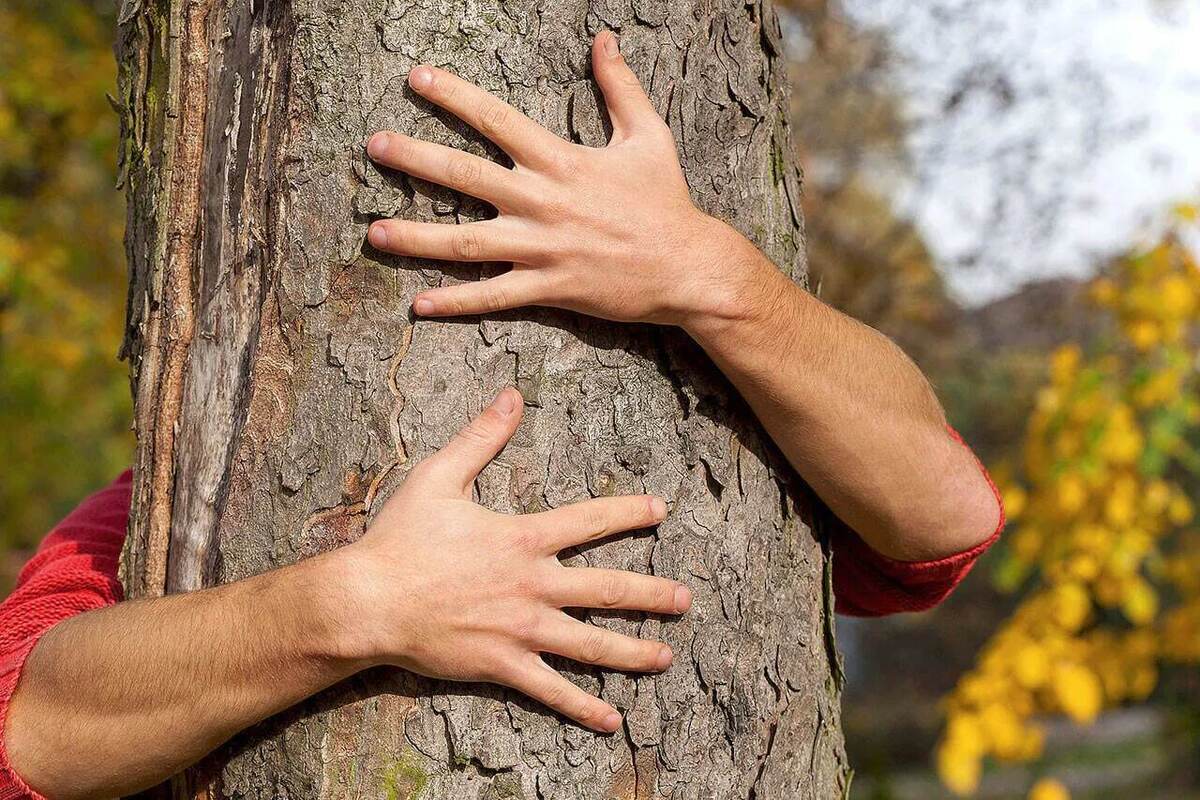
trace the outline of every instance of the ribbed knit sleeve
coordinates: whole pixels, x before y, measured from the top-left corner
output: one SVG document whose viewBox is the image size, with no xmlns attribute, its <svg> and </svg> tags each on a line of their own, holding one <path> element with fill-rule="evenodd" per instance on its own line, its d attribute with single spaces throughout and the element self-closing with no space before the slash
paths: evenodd
<svg viewBox="0 0 1200 800">
<path fill-rule="evenodd" d="M 8 706 L 28 656 L 42 635 L 59 622 L 80 613 L 114 604 L 122 599 L 122 589 L 117 578 L 118 559 L 125 537 L 131 494 L 131 473 L 127 471 L 108 487 L 89 497 L 54 528 L 19 574 L 15 590 L 0 606 L 0 800 L 42 800 L 12 769 L 8 760 L 5 739 Z"/>
</svg>

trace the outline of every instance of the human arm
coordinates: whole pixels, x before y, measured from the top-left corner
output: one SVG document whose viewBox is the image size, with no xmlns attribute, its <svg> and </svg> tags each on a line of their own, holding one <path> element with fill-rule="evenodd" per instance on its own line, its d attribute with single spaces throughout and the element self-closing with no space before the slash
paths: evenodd
<svg viewBox="0 0 1200 800">
<path fill-rule="evenodd" d="M 690 607 L 691 593 L 676 581 L 624 572 L 566 567 L 555 557 L 559 550 L 621 531 L 655 525 L 666 513 L 661 499 L 646 496 L 603 498 L 536 514 L 511 517 L 491 512 L 470 501 L 474 477 L 503 447 L 521 420 L 520 395 L 511 388 L 437 454 L 416 465 L 359 542 L 293 566 L 217 588 L 185 595 L 122 603 L 70 617 L 43 633 L 25 662 L 3 729 L 11 766 L 31 787 L 54 799 L 123 795 L 151 785 L 189 765 L 238 731 L 365 667 L 388 663 L 442 679 L 493 682 L 512 687 L 595 730 L 612 731 L 620 726 L 620 713 L 549 668 L 539 656 L 543 651 L 624 671 L 658 671 L 670 665 L 672 651 L 664 644 L 627 637 L 578 621 L 561 609 L 598 607 L 676 614 Z"/>
<path fill-rule="evenodd" d="M 444 71 L 422 65 L 409 76 L 414 90 L 480 130 L 506 151 L 516 165 L 511 170 L 481 158 L 395 133 L 376 134 L 367 149 L 378 163 L 479 197 L 498 208 L 497 218 L 458 226 L 385 220 L 372 223 L 368 241 L 378 249 L 410 256 L 475 261 L 511 261 L 513 270 L 484 281 L 431 289 L 414 298 L 414 312 L 428 316 L 483 313 L 524 305 L 556 306 L 608 319 L 677 325 L 692 334 L 743 394 L 789 461 L 831 509 L 879 554 L 903 561 L 931 560 L 967 551 L 995 535 L 1001 514 L 997 499 L 972 453 L 948 431 L 940 405 L 918 368 L 884 336 L 832 309 L 792 283 L 740 234 L 697 209 L 690 199 L 671 134 L 620 55 L 614 35 L 603 32 L 593 45 L 592 64 L 612 121 L 613 135 L 606 148 L 589 148 L 566 143 L 492 96 Z"/>
</svg>

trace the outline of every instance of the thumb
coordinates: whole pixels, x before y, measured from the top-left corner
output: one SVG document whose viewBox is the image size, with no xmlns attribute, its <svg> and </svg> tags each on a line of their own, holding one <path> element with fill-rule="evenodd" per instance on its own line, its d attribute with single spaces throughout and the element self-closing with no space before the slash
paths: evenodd
<svg viewBox="0 0 1200 800">
<path fill-rule="evenodd" d="M 592 50 L 593 72 L 604 96 L 614 131 L 614 139 L 623 138 L 653 123 L 662 124 L 662 121 L 636 76 L 621 55 L 618 38 L 612 31 L 603 31 L 595 37 Z"/>
<path fill-rule="evenodd" d="M 446 446 L 427 460 L 427 472 L 430 477 L 452 491 L 466 493 L 475 479 L 485 466 L 502 450 L 516 430 L 522 417 L 523 401 L 519 392 L 511 387 L 502 391 L 489 406 L 456 434 Z"/>
</svg>

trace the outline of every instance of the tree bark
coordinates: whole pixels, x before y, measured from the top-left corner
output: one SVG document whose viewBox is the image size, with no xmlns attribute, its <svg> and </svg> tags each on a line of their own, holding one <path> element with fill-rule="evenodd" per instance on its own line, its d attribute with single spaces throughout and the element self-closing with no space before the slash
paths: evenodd
<svg viewBox="0 0 1200 800">
<path fill-rule="evenodd" d="M 660 529 L 576 552 L 569 561 L 677 576 L 693 586 L 696 607 L 682 622 L 593 614 L 591 621 L 626 633 L 664 638 L 678 655 L 666 675 L 638 677 L 558 663 L 575 680 L 627 712 L 626 729 L 612 737 L 593 736 L 512 693 L 485 686 L 438 683 L 386 668 L 365 673 L 240 736 L 161 792 L 173 797 L 300 798 L 704 798 L 827 798 L 841 796 L 848 780 L 839 721 L 840 671 L 833 642 L 828 559 L 802 518 L 807 496 L 731 389 L 690 341 L 675 329 L 616 325 L 543 309 L 450 321 L 413 321 L 408 304 L 419 288 L 478 276 L 482 270 L 382 256 L 363 244 L 368 221 L 391 215 L 450 223 L 487 214 L 481 204 L 420 181 L 375 169 L 363 156 L 366 136 L 386 127 L 503 159 L 491 144 L 407 91 L 404 77 L 417 62 L 440 64 L 500 95 L 555 132 L 587 145 L 604 145 L 608 125 L 589 71 L 589 38 L 606 25 L 620 32 L 622 49 L 674 131 L 695 202 L 738 227 L 799 280 L 804 274 L 799 178 L 791 157 L 779 26 L 773 9 L 755 0 L 561 0 L 124 0 L 118 41 L 130 274 L 128 336 L 138 439 L 134 502 L 121 573 L 130 598 L 193 590 L 249 576 L 354 540 L 413 463 L 434 451 L 502 386 L 516 384 L 529 408 L 517 437 L 477 483 L 480 501 L 497 510 L 528 513 L 599 495 L 652 491 L 669 499 L 673 513 Z"/>
</svg>

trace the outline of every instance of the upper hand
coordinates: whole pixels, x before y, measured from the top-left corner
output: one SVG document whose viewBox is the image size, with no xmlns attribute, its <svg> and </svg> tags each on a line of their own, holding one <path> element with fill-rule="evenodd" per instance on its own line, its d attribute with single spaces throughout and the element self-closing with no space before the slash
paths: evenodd
<svg viewBox="0 0 1200 800">
<path fill-rule="evenodd" d="M 363 649 L 366 660 L 397 665 L 427 676 L 453 680 L 491 682 L 512 687 L 591 728 L 611 732 L 620 727 L 621 715 L 610 705 L 577 687 L 541 660 L 544 652 L 616 669 L 643 672 L 665 670 L 673 657 L 668 645 L 621 635 L 580 621 L 563 612 L 564 607 L 624 609 L 675 615 L 690 609 L 691 592 L 677 581 L 616 570 L 566 567 L 556 558 L 559 551 L 622 531 L 653 526 L 667 515 L 661 498 L 642 496 L 600 498 L 537 514 L 506 516 L 472 502 L 472 485 L 478 473 L 503 448 L 521 420 L 521 396 L 509 388 L 440 451 L 415 466 L 400 489 L 387 502 L 362 539 L 341 551 L 352 558 L 369 608 Z"/>
<path fill-rule="evenodd" d="M 715 257 L 728 254 L 728 236 L 742 240 L 732 229 L 700 212 L 691 202 L 672 135 L 619 52 L 616 36 L 606 31 L 595 38 L 592 55 L 594 73 L 605 99 L 614 130 L 610 143 L 602 149 L 576 145 L 559 138 L 494 96 L 444 70 L 419 65 L 408 75 L 413 90 L 464 120 L 501 147 L 515 163 L 512 169 L 462 151 L 391 132 L 378 132 L 368 142 L 368 153 L 378 163 L 483 199 L 499 210 L 495 219 L 458 225 L 390 220 L 373 222 L 368 239 L 376 249 L 402 255 L 446 260 L 512 262 L 513 270 L 488 280 L 429 290 L 415 296 L 414 312 L 428 316 L 475 314 L 528 305 L 561 307 L 612 320 L 683 324 L 690 316 L 712 310 L 738 291 Z"/>
</svg>

